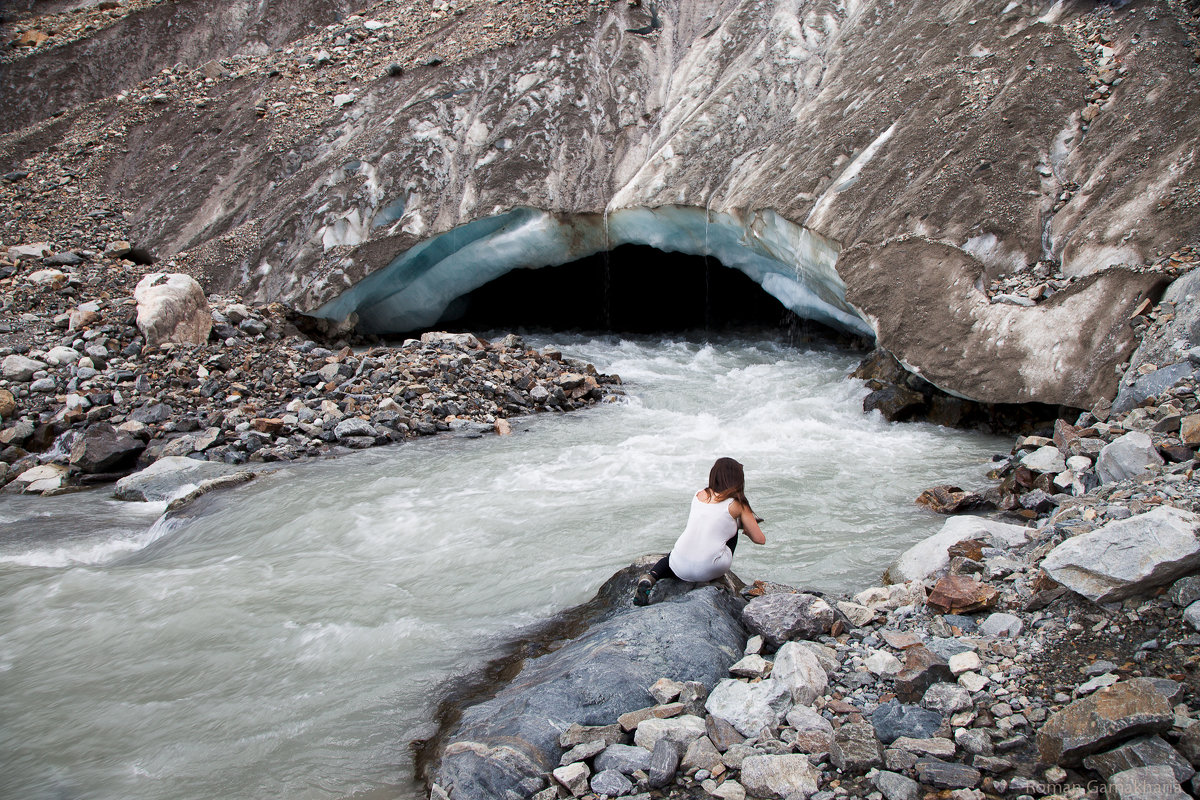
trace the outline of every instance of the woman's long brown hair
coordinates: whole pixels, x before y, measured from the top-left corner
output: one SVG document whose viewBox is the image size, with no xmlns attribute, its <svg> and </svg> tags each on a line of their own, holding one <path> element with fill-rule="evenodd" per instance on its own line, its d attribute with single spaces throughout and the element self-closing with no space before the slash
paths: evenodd
<svg viewBox="0 0 1200 800">
<path fill-rule="evenodd" d="M 710 471 L 707 488 L 715 495 L 718 500 L 724 500 L 732 497 L 753 513 L 750 505 L 744 493 L 744 469 L 742 464 L 729 457 L 722 457 L 717 459 Z"/>
</svg>

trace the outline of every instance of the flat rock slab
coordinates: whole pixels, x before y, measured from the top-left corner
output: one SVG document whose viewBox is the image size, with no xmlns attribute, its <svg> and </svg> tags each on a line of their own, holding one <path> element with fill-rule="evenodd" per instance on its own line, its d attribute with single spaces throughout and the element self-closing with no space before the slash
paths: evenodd
<svg viewBox="0 0 1200 800">
<path fill-rule="evenodd" d="M 1173 713 L 1169 702 L 1149 679 L 1136 679 L 1121 682 L 1072 703 L 1049 717 L 1037 734 L 1037 745 L 1042 763 L 1077 766 L 1083 758 L 1121 740 L 1140 734 L 1161 732 L 1169 729 L 1173 721 Z"/>
<path fill-rule="evenodd" d="M 728 669 L 742 654 L 747 634 L 740 623 L 743 601 L 710 585 L 640 608 L 619 609 L 557 650 L 527 661 L 516 678 L 489 700 L 467 708 L 450 736 L 436 771 L 436 782 L 455 800 L 494 800 L 510 790 L 520 793 L 521 781 L 547 773 L 557 765 L 562 753 L 558 738 L 571 724 L 602 725 L 645 706 L 648 688 L 664 675 L 678 681 L 697 681 L 711 687 L 728 674 Z M 600 591 L 612 595 L 611 584 L 628 582 L 628 594 L 632 598 L 633 572 L 625 569 Z"/>
<path fill-rule="evenodd" d="M 119 480 L 115 487 L 114 494 L 117 499 L 135 501 L 167 501 L 188 492 L 207 480 L 232 473 L 236 468 L 229 465 L 176 456 L 162 458 L 140 471 Z"/>
<path fill-rule="evenodd" d="M 1098 529 L 1066 540 L 1049 553 L 1041 564 L 1042 569 L 1057 582 L 1095 602 L 1109 602 L 1123 599 L 1157 586 L 1170 583 L 1182 576 L 1200 569 L 1200 541 L 1196 534 L 1200 519 L 1196 514 L 1167 506 L 1161 506 L 1149 512 L 1109 523 Z"/>
</svg>

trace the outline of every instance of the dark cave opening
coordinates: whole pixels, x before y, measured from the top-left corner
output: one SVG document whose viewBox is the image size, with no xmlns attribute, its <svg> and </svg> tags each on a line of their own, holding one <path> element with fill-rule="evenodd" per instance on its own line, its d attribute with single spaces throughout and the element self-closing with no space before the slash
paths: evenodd
<svg viewBox="0 0 1200 800">
<path fill-rule="evenodd" d="M 603 332 L 642 334 L 672 332 L 794 329 L 801 320 L 740 270 L 728 268 L 713 258 L 658 250 L 650 246 L 626 245 L 557 267 L 514 270 L 454 301 L 437 325 L 450 325 L 465 330 L 545 329 L 558 331 Z M 817 323 L 803 321 L 804 327 L 825 328 Z"/>
</svg>

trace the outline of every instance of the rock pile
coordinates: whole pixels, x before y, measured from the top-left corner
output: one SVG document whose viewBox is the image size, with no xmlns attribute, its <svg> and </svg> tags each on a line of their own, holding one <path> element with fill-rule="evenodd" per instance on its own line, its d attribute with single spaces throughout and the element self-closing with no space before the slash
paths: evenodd
<svg viewBox="0 0 1200 800">
<path fill-rule="evenodd" d="M 444 431 L 508 430 L 507 417 L 546 410 L 567 411 L 602 399 L 620 379 L 598 374 L 591 365 L 564 360 L 557 350 L 530 351 L 516 335 L 487 343 L 470 334 L 431 333 L 397 346 L 324 348 L 300 333 L 282 306 L 250 308 L 231 297 L 205 296 L 191 277 L 150 273 L 140 280 L 135 298 L 121 293 L 121 281 L 96 286 L 94 272 L 115 268 L 132 251 L 128 242 L 113 241 L 103 251 L 56 251 L 44 244 L 9 247 L 0 280 L 9 314 L 0 355 L 0 485 L 27 492 L 55 492 L 72 485 L 112 480 L 162 457 L 174 456 L 236 464 L 324 455 L 342 448 L 361 448 Z"/>
</svg>

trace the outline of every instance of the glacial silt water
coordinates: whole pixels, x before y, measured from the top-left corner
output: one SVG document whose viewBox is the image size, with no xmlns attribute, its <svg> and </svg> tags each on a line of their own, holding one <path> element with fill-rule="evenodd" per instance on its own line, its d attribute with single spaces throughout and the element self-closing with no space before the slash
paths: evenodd
<svg viewBox="0 0 1200 800">
<path fill-rule="evenodd" d="M 119 503 L 98 492 L 54 498 L 0 497 L 0 749 L 5 755 L 0 798 L 416 798 L 408 740 L 427 733 L 437 689 L 447 677 L 478 665 L 524 626 L 589 598 L 607 577 L 642 553 L 667 550 L 685 522 L 690 495 L 702 486 L 714 457 L 730 454 L 746 464 L 748 497 L 765 520 L 766 547 L 742 540 L 733 565 L 738 575 L 827 590 L 852 590 L 871 584 L 897 553 L 937 529 L 942 520 L 913 506 L 915 494 L 936 482 L 981 487 L 991 453 L 1007 446 L 1002 440 L 919 424 L 891 424 L 860 410 L 865 386 L 847 378 L 854 355 L 732 339 L 710 344 L 612 339 L 562 341 L 565 350 L 625 379 L 628 398 L 581 412 L 519 419 L 512 436 L 468 440 L 439 437 L 313 463 L 283 466 L 219 497 L 203 515 L 156 522 L 161 505 Z"/>
</svg>

